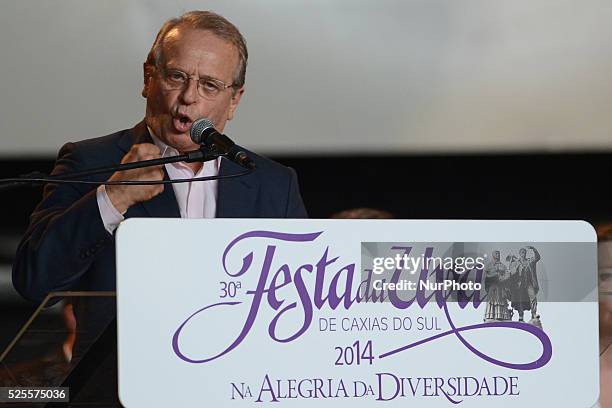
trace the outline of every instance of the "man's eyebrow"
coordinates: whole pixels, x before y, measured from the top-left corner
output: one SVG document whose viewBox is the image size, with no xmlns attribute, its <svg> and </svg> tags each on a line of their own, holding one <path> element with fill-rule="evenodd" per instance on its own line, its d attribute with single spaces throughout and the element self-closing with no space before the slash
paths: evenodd
<svg viewBox="0 0 612 408">
<path fill-rule="evenodd" d="M 205 74 L 203 75 L 198 75 L 198 78 L 201 79 L 212 79 L 217 81 L 224 82 L 223 80 L 219 79 L 216 77 L 209 75 Z M 167 66 L 166 65 L 165 70 L 177 70 L 189 75 L 183 68 L 172 66 Z"/>
</svg>

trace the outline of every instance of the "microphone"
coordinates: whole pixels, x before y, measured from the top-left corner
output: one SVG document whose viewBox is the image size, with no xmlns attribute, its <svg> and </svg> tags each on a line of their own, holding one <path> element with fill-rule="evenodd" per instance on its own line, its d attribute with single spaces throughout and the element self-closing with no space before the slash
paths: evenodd
<svg viewBox="0 0 612 408">
<path fill-rule="evenodd" d="M 213 123 L 208 118 L 200 118 L 193 122 L 190 132 L 190 137 L 194 143 L 203 145 L 212 150 L 225 154 L 228 159 L 248 169 L 255 170 L 255 165 L 249 157 L 243 148 L 236 144 L 227 136 L 218 132 L 214 127 Z"/>
</svg>

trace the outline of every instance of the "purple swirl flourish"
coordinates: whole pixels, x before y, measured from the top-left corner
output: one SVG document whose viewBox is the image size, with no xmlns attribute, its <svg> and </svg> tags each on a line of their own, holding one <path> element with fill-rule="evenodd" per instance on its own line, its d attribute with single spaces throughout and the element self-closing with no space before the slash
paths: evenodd
<svg viewBox="0 0 612 408">
<path fill-rule="evenodd" d="M 451 334 L 455 334 L 467 349 L 482 359 L 493 364 L 507 368 L 518 370 L 534 370 L 543 367 L 549 362 L 552 357 L 552 344 L 550 339 L 544 331 L 528 323 L 514 322 L 491 322 L 465 326 L 457 328 L 454 324 L 450 315 L 446 304 L 443 305 L 446 316 L 451 327 L 451 330 L 426 338 L 379 355 L 381 359 L 385 358 L 403 351 L 419 346 L 428 342 L 433 341 Z M 507 328 L 525 331 L 533 335 L 542 343 L 543 349 L 541 356 L 537 360 L 527 363 L 514 363 L 502 361 L 489 356 L 481 352 L 468 342 L 461 334 L 462 331 L 475 330 L 496 327 Z"/>
</svg>

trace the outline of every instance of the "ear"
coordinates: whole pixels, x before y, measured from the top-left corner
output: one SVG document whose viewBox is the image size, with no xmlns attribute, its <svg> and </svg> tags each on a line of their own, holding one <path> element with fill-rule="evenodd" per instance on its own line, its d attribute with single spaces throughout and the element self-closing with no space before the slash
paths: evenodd
<svg viewBox="0 0 612 408">
<path fill-rule="evenodd" d="M 153 72 L 154 68 L 150 65 L 149 66 L 146 62 L 144 63 L 143 64 L 143 88 L 141 94 L 144 98 L 148 98 L 150 84 L 153 74 L 152 70 Z"/>
<path fill-rule="evenodd" d="M 229 105 L 227 120 L 230 121 L 232 120 L 234 116 L 239 103 L 243 93 L 244 93 L 244 86 L 234 92 L 230 101 L 230 107 Z"/>
</svg>

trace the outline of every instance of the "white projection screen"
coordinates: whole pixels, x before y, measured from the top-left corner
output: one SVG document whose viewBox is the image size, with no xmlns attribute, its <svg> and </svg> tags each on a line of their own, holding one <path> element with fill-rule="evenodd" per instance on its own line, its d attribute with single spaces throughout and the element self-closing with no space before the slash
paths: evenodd
<svg viewBox="0 0 612 408">
<path fill-rule="evenodd" d="M 226 133 L 241 144 L 265 154 L 380 154 L 610 150 L 612 146 L 612 3 L 608 0 L 503 0 L 259 0 L 165 1 L 1 0 L 0 25 L 0 156 L 7 158 L 55 154 L 63 143 L 106 134 L 135 125 L 144 115 L 144 100 L 141 96 L 142 63 L 159 27 L 166 19 L 192 9 L 208 9 L 221 13 L 237 25 L 246 37 L 250 53 L 246 91 L 235 120 L 226 128 Z"/>
</svg>

